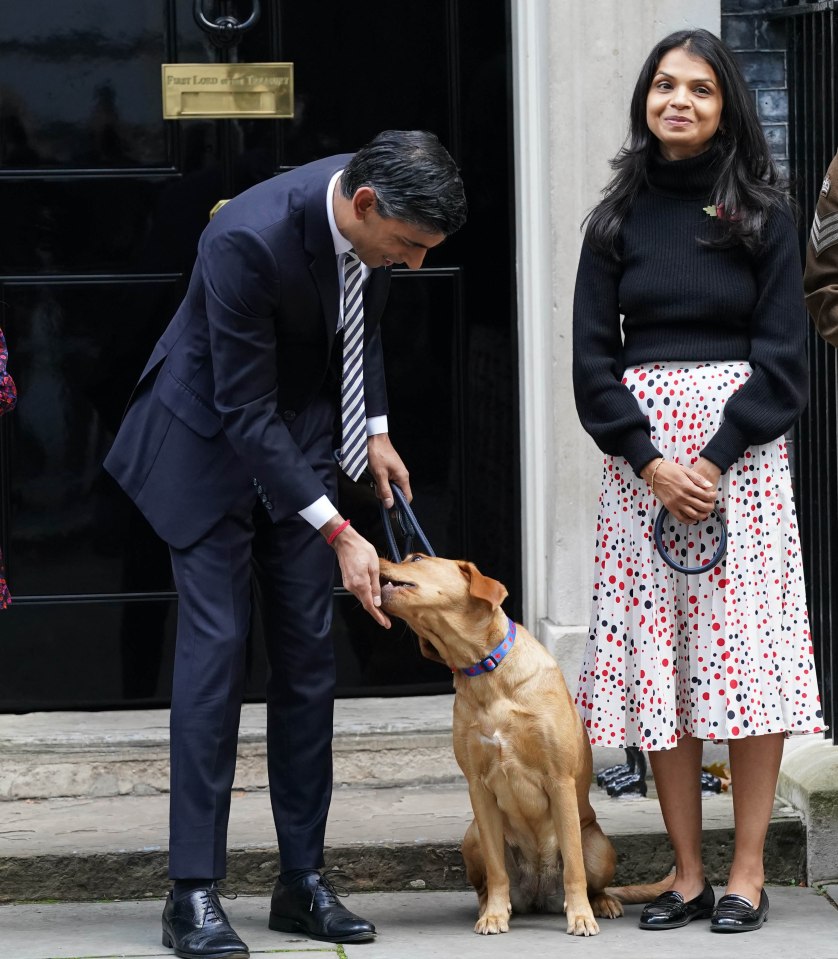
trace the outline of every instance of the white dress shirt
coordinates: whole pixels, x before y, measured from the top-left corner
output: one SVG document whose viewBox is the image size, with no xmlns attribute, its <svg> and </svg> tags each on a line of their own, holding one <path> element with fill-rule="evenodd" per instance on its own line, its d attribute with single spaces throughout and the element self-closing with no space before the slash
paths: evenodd
<svg viewBox="0 0 838 959">
<path fill-rule="evenodd" d="M 334 174 L 328 186 L 326 200 L 327 216 L 335 250 L 337 271 L 339 280 L 339 312 L 337 330 L 342 330 L 344 321 L 343 295 L 344 289 L 344 262 L 352 244 L 338 230 L 335 219 L 333 206 L 334 192 L 342 170 Z M 325 495 L 298 513 L 302 518 L 318 529 L 338 513 L 335 507 Z M 367 418 L 366 429 L 368 436 L 388 432 L 388 421 L 386 415 Z M 362 280 L 365 284 L 371 272 L 369 266 L 361 264 Z"/>
</svg>

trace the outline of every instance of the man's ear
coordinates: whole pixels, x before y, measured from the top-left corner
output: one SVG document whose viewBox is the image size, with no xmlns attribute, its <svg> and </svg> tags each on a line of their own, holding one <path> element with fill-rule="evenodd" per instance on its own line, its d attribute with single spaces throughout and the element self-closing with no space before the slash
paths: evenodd
<svg viewBox="0 0 838 959">
<path fill-rule="evenodd" d="M 505 586 L 498 581 L 484 575 L 470 562 L 463 561 L 458 564 L 461 571 L 469 582 L 469 592 L 472 597 L 486 601 L 491 605 L 493 610 L 498 608 L 507 596 L 508 592 Z"/>
<path fill-rule="evenodd" d="M 375 191 L 372 187 L 366 186 L 361 186 L 355 192 L 351 201 L 353 212 L 356 219 L 363 220 L 367 213 L 375 210 L 377 206 L 377 200 Z"/>
</svg>

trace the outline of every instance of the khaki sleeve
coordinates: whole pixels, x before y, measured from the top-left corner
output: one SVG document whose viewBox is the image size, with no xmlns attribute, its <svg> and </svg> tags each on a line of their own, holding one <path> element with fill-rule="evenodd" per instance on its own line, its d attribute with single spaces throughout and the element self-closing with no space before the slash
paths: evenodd
<svg viewBox="0 0 838 959">
<path fill-rule="evenodd" d="M 838 347 L 838 154 L 835 155 L 829 167 L 819 195 L 807 249 L 804 283 L 806 306 L 820 336 L 833 346 Z"/>
</svg>

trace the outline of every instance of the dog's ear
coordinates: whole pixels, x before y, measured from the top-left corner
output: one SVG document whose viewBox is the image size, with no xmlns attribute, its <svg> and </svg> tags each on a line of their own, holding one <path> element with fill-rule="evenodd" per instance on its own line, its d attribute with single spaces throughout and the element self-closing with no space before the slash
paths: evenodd
<svg viewBox="0 0 838 959">
<path fill-rule="evenodd" d="M 471 562 L 462 561 L 458 564 L 461 571 L 469 582 L 469 592 L 472 597 L 484 600 L 490 603 L 493 609 L 497 609 L 508 595 L 507 590 L 503 584 L 496 580 L 483 575 Z"/>
</svg>

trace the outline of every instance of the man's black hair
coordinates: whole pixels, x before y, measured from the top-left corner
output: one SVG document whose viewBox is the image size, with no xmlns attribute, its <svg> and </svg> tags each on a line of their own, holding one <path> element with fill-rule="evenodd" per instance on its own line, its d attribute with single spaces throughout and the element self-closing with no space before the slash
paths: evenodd
<svg viewBox="0 0 838 959">
<path fill-rule="evenodd" d="M 435 135 L 425 131 L 383 131 L 356 153 L 341 175 L 341 193 L 350 200 L 360 187 L 367 186 L 375 191 L 379 216 L 395 218 L 411 224 L 426 232 L 451 235 L 465 223 L 467 209 L 463 185 L 456 164 Z"/>
</svg>

